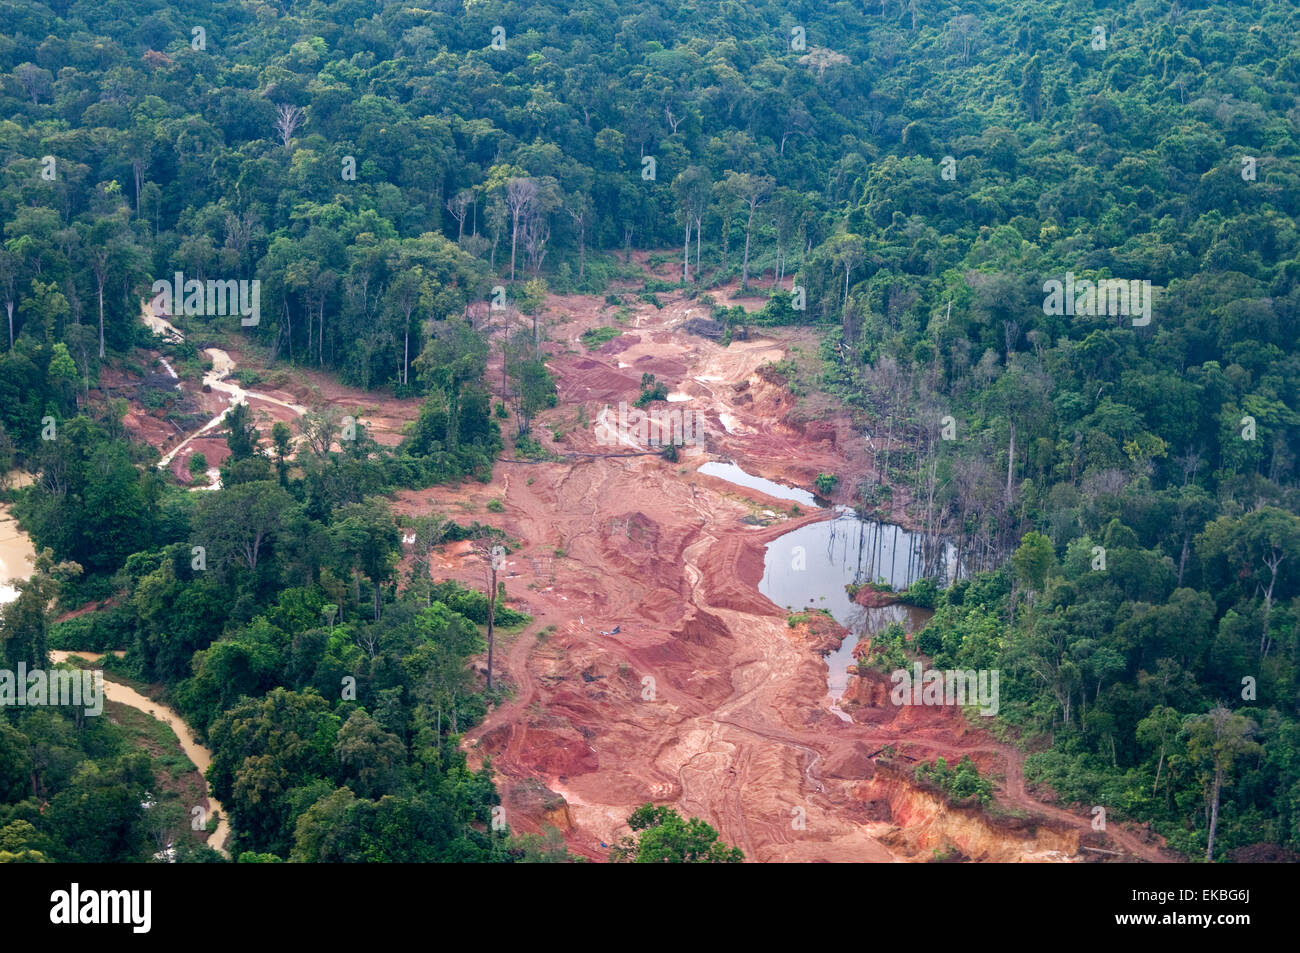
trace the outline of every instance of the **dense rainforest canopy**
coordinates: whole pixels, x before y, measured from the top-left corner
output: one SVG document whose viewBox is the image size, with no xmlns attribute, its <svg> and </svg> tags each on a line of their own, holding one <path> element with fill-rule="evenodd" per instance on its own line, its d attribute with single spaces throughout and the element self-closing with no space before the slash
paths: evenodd
<svg viewBox="0 0 1300 953">
<path fill-rule="evenodd" d="M 488 697 L 465 663 L 479 648 L 482 594 L 396 585 L 397 528 L 383 491 L 489 473 L 502 441 L 484 377 L 489 345 L 469 311 L 500 287 L 524 309 L 542 289 L 602 294 L 632 249 L 675 250 L 686 286 L 699 292 L 736 278 L 772 294 L 757 314 L 715 309 L 725 326 L 816 323 L 826 337 L 815 371 L 785 368 L 796 391 L 834 393 L 885 441 L 876 479 L 852 488 L 861 510 L 887 512 L 896 489 L 907 487 L 914 522 L 958 547 L 960 576 L 915 644 L 880 640 L 878 653 L 1004 671 L 1001 726 L 1015 737 L 1048 739 L 1027 767 L 1067 800 L 1152 824 L 1180 851 L 1218 859 L 1259 842 L 1300 850 L 1300 513 L 1295 448 L 1300 446 L 1300 99 L 1300 11 L 1288 0 L 995 3 L 934 0 L 655 3 L 648 0 L 204 3 L 0 1 L 0 302 L 0 458 L 42 473 L 17 510 L 50 559 L 2 621 L 6 660 L 40 659 L 49 640 L 126 649 L 130 673 L 161 682 L 216 753 L 211 780 L 234 814 L 237 846 L 253 859 L 505 859 L 529 853 L 490 828 L 491 782 L 466 768 L 451 736 L 483 713 Z M 154 471 L 155 452 L 126 441 L 121 406 L 92 398 L 101 374 L 148 340 L 137 315 L 154 279 L 260 279 L 261 322 L 245 331 L 281 361 L 327 369 L 349 384 L 423 398 L 425 410 L 403 446 L 372 458 L 365 436 L 343 451 L 321 441 L 273 464 L 255 453 L 251 423 L 235 418 L 222 490 L 199 503 Z M 78 736 L 56 715 L 31 712 L 1 721 L 0 854 L 95 859 L 77 802 L 118 817 L 122 860 L 148 849 L 137 805 L 142 768 L 105 727 Z M 1071 276 L 1151 283 L 1152 316 L 1047 314 L 1044 284 Z M 60 564 L 65 600 L 119 596 L 111 608 L 53 626 L 47 616 Z M 211 572 L 195 570 L 188 544 L 197 526 L 215 538 Z M 549 385 L 534 343 L 515 357 L 516 376 Z M 423 550 L 461 529 L 436 520 L 420 531 Z M 356 678 L 355 699 L 336 701 L 343 676 Z"/>
</svg>

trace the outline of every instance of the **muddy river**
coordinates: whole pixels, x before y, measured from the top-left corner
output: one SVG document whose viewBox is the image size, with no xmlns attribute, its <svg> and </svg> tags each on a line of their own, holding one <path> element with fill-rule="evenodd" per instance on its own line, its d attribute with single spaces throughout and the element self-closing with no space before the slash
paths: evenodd
<svg viewBox="0 0 1300 953">
<path fill-rule="evenodd" d="M 198 742 L 191 730 L 178 713 L 167 706 L 144 696 L 128 686 L 106 679 L 104 683 L 104 695 L 108 700 L 136 708 L 167 724 L 175 734 L 184 753 L 200 772 L 205 774 L 211 763 L 211 751 Z M 207 815 L 217 812 L 220 816 L 216 829 L 207 841 L 208 845 L 229 857 L 226 847 L 230 832 L 225 810 L 209 791 L 207 799 Z M 66 662 L 70 656 L 76 656 L 91 662 L 96 662 L 103 658 L 104 653 L 52 650 L 48 653 L 53 663 Z"/>
<path fill-rule="evenodd" d="M 17 599 L 17 589 L 11 584 L 11 580 L 28 578 L 33 570 L 34 548 L 28 536 L 20 530 L 8 504 L 0 504 L 0 605 Z M 29 485 L 33 479 L 31 474 L 21 471 L 12 471 L 8 478 L 8 486 L 19 487 Z"/>
<path fill-rule="evenodd" d="M 17 599 L 17 591 L 13 583 L 28 578 L 33 570 L 34 548 L 28 535 L 20 530 L 7 505 L 0 504 L 0 605 Z M 211 762 L 211 752 L 198 742 L 190 728 L 177 713 L 165 705 L 151 700 L 125 685 L 105 679 L 104 685 L 105 697 L 109 700 L 130 706 L 151 715 L 169 726 L 177 736 L 182 750 L 201 773 L 205 773 Z M 230 833 L 224 809 L 208 792 L 208 815 L 215 811 L 221 815 L 218 826 L 208 840 L 209 846 L 227 855 L 226 846 Z M 94 662 L 102 658 L 102 653 L 51 650 L 49 654 L 53 663 L 65 662 L 70 654 Z M 10 474 L 10 485 L 27 485 L 33 479 L 29 473 Z"/>
</svg>

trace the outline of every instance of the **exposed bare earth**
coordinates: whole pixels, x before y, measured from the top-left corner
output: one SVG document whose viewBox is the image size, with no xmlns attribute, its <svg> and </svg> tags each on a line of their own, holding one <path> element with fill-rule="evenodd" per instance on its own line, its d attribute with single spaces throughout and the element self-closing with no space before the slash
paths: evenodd
<svg viewBox="0 0 1300 953">
<path fill-rule="evenodd" d="M 573 851 L 602 859 L 634 806 L 651 800 L 706 819 L 755 861 L 886 861 L 928 859 L 935 848 L 982 860 L 1061 860 L 1109 857 L 1161 859 L 1157 848 L 1112 822 L 1108 833 L 1092 832 L 1089 817 L 1041 804 L 1024 789 L 1021 752 L 973 729 L 954 710 L 902 709 L 861 698 L 852 724 L 825 709 L 826 668 L 817 651 L 825 639 L 786 624 L 785 614 L 757 592 L 765 542 L 825 513 L 788 517 L 790 505 L 694 472 L 706 459 L 733 458 L 751 472 L 807 488 L 820 470 L 839 473 L 841 493 L 867 470 L 867 456 L 843 413 L 807 422 L 784 387 L 759 370 L 795 345 L 816 347 L 806 330 L 720 347 L 679 327 L 696 305 L 674 293 L 660 312 L 640 305 L 626 334 L 589 353 L 577 335 L 611 320 L 592 299 L 552 297 L 550 309 L 574 319 L 555 328 L 550 366 L 558 381 L 561 405 L 533 425 L 536 436 L 562 454 L 592 454 L 548 463 L 502 462 L 491 484 L 400 493 L 398 509 L 407 514 L 468 511 L 523 543 L 509 558 L 511 604 L 534 615 L 537 623 L 498 656 L 498 671 L 515 684 L 515 694 L 467 737 L 466 747 L 475 762 L 491 758 L 514 829 L 562 828 Z M 670 406 L 706 412 L 707 449 L 686 450 L 678 464 L 595 442 L 592 425 L 606 404 L 635 400 L 645 369 L 691 399 Z M 952 809 L 910 782 L 909 760 L 968 755 L 998 780 L 1000 803 L 1013 815 L 990 821 L 981 812 Z M 483 587 L 483 568 L 464 544 L 445 550 L 432 571 Z M 766 527 L 741 521 L 765 510 L 781 515 Z M 889 743 L 898 757 L 877 771 L 877 757 Z M 491 497 L 505 503 L 501 514 L 482 509 Z M 1118 854 L 1078 854 L 1083 844 Z"/>
<path fill-rule="evenodd" d="M 401 427 L 418 416 L 419 400 L 394 398 L 346 387 L 325 372 L 309 367 L 280 365 L 268 370 L 262 351 L 238 337 L 230 338 L 218 327 L 201 319 L 191 319 L 187 330 L 211 367 L 199 381 L 177 378 L 182 410 L 203 420 L 201 424 L 185 431 L 160 413 L 145 411 L 138 398 L 141 380 L 120 371 L 109 370 L 100 377 L 103 391 L 110 396 L 125 393 L 132 398 L 124 423 L 135 439 L 148 443 L 162 453 L 162 463 L 180 483 L 202 487 L 215 480 L 220 466 L 229 453 L 221 418 L 236 401 L 248 404 L 264 450 L 270 446 L 271 427 L 278 422 L 294 423 L 305 411 L 334 407 L 341 416 L 354 416 L 379 445 L 394 447 L 402 438 Z M 141 320 L 163 340 L 174 342 L 186 339 L 187 331 L 177 327 L 151 302 L 142 302 Z M 176 374 L 160 351 L 144 351 L 151 375 Z M 235 380 L 238 369 L 255 370 L 262 379 L 252 388 L 244 388 Z M 205 455 L 208 475 L 191 476 L 189 462 L 196 451 Z"/>
</svg>

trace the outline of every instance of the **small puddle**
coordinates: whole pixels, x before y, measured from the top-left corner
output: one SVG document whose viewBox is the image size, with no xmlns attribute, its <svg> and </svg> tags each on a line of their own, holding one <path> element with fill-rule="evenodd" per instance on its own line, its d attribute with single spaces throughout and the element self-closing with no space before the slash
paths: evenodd
<svg viewBox="0 0 1300 953">
<path fill-rule="evenodd" d="M 698 468 L 698 472 L 725 480 L 734 484 L 759 491 L 774 498 L 788 500 L 799 503 L 811 508 L 821 506 L 814 494 L 809 491 L 791 487 L 747 473 L 733 462 L 709 461 Z"/>
<path fill-rule="evenodd" d="M 850 632 L 839 649 L 828 654 L 828 694 L 834 714 L 847 721 L 849 717 L 835 706 L 847 686 L 847 669 L 855 663 L 852 652 L 860 638 L 876 635 L 897 621 L 910 633 L 923 626 L 933 613 L 928 610 L 901 604 L 869 609 L 850 600 L 845 585 L 883 580 L 900 591 L 919 578 L 936 574 L 947 581 L 945 566 L 952 563 L 953 548 L 945 543 L 942 566 L 924 566 L 921 536 L 893 524 L 863 521 L 849 508 L 840 506 L 834 519 L 811 523 L 778 537 L 767 545 L 759 591 L 778 606 L 795 612 L 823 608 Z"/>
</svg>

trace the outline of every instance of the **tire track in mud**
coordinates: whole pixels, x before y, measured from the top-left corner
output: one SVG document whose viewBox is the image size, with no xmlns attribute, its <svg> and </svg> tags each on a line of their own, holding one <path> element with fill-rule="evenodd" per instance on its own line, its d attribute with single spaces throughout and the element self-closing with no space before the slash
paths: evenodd
<svg viewBox="0 0 1300 953">
<path fill-rule="evenodd" d="M 821 752 L 788 735 L 758 724 L 736 720 L 726 714 L 757 700 L 760 689 L 774 678 L 775 666 L 771 658 L 756 658 L 745 663 L 745 667 L 764 666 L 764 678 L 747 689 L 736 691 L 712 713 L 701 713 L 696 720 L 712 726 L 715 738 L 718 727 L 725 726 L 764 740 L 793 748 L 803 754 L 806 760 L 802 770 L 803 785 L 820 795 L 825 795 L 825 785 L 815 773 L 815 766 L 822 756 Z M 691 604 L 712 609 L 703 590 L 704 574 L 698 563 L 698 556 L 720 541 L 718 537 L 704 529 L 699 537 L 683 551 L 683 566 L 690 588 Z M 743 779 L 738 776 L 737 783 L 725 794 L 731 810 L 723 815 L 723 821 L 734 820 L 742 848 L 749 858 L 757 854 L 740 796 L 744 788 Z M 704 519 L 706 526 L 715 513 L 705 502 L 694 496 L 693 507 Z M 683 790 L 679 803 L 684 804 L 688 801 L 685 780 L 678 771 Z M 738 756 L 743 758 L 742 764 L 748 769 L 749 762 L 748 751 L 738 747 Z M 831 810 L 829 805 L 821 804 L 822 809 Z M 798 651 L 790 646 L 792 654 Z"/>
</svg>

